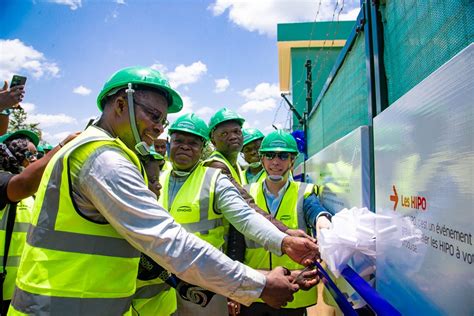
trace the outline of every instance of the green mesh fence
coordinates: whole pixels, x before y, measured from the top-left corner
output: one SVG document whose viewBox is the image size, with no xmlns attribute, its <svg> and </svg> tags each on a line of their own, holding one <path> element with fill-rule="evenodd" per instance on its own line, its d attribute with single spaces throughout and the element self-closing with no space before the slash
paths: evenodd
<svg viewBox="0 0 474 316">
<path fill-rule="evenodd" d="M 353 47 L 348 53 L 344 62 L 331 85 L 324 96 L 318 108 L 309 120 L 308 137 L 308 156 L 315 154 L 328 145 L 349 133 L 359 126 L 368 124 L 368 93 L 365 63 L 365 51 L 364 34 L 360 33 L 356 39 Z"/>
<path fill-rule="evenodd" d="M 421 81 L 473 41 L 474 35 L 474 2 L 470 0 L 401 0 L 393 1 L 387 0 L 385 5 L 380 7 L 384 31 L 384 58 L 387 80 L 389 105 L 391 104 Z"/>
</svg>

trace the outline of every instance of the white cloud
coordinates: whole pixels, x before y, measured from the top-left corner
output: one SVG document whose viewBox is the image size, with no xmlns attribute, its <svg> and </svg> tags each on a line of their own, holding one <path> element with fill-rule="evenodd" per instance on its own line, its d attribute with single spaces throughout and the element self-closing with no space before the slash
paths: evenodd
<svg viewBox="0 0 474 316">
<path fill-rule="evenodd" d="M 277 103 L 275 99 L 269 98 L 268 99 L 260 100 L 254 100 L 246 102 L 246 103 L 239 108 L 240 111 L 245 112 L 244 113 L 253 111 L 257 113 L 259 113 L 265 111 L 269 111 L 275 108 Z"/>
<path fill-rule="evenodd" d="M 166 75 L 168 78 L 172 87 L 176 88 L 182 85 L 194 83 L 198 81 L 207 71 L 207 65 L 200 61 L 197 61 L 188 66 L 182 64 L 177 66 L 173 71 L 169 72 L 168 71 L 167 67 L 159 63 L 156 63 L 151 66 L 151 68 L 155 69 Z"/>
<path fill-rule="evenodd" d="M 62 5 L 66 5 L 70 7 L 71 10 L 75 10 L 81 7 L 82 5 L 82 0 L 49 0 L 49 2 L 58 4 Z"/>
<path fill-rule="evenodd" d="M 50 144 L 54 146 L 63 140 L 68 136 L 74 132 L 68 131 L 58 132 L 53 134 L 49 132 L 45 131 L 42 131 L 42 140 L 43 140 Z"/>
<path fill-rule="evenodd" d="M 206 106 L 202 107 L 198 107 L 200 108 L 196 110 L 195 113 L 205 121 L 208 122 L 210 118 L 216 111 L 216 110 L 210 107 Z"/>
<path fill-rule="evenodd" d="M 40 123 L 39 127 L 42 128 L 47 128 L 60 125 L 67 124 L 77 124 L 77 120 L 76 119 L 72 117 L 62 113 L 58 114 L 50 114 L 32 113 L 28 115 L 27 120 L 28 123 Z"/>
<path fill-rule="evenodd" d="M 84 96 L 86 96 L 90 94 L 92 90 L 82 85 L 79 86 L 73 89 L 73 93 L 78 94 Z"/>
<path fill-rule="evenodd" d="M 246 113 L 252 111 L 258 113 L 265 111 L 269 111 L 275 108 L 278 100 L 280 96 L 279 88 L 277 84 L 271 84 L 263 82 L 259 84 L 253 89 L 245 89 L 238 94 L 242 95 L 246 99 L 246 103 L 239 107 L 239 111 Z"/>
<path fill-rule="evenodd" d="M 215 80 L 215 84 L 216 86 L 214 92 L 217 93 L 225 92 L 230 85 L 230 81 L 226 78 L 221 78 L 223 79 L 219 79 Z"/>
<path fill-rule="evenodd" d="M 28 114 L 35 111 L 36 106 L 34 105 L 36 104 L 26 102 L 22 102 L 21 105 L 21 106 L 27 114 Z"/>
<path fill-rule="evenodd" d="M 0 40 L 0 79 L 9 80 L 13 74 L 22 74 L 26 72 L 31 74 L 35 78 L 40 78 L 45 75 L 49 75 L 55 77 L 59 75 L 59 68 L 56 63 L 51 62 L 46 59 L 42 53 L 36 50 L 32 46 L 28 46 L 18 39 L 14 39 L 12 40 Z"/>
<path fill-rule="evenodd" d="M 239 93 L 243 96 L 248 100 L 262 100 L 270 98 L 278 98 L 280 97 L 280 93 L 278 84 L 271 84 L 265 82 L 258 84 L 253 90 L 249 89 L 245 89 Z"/>
<path fill-rule="evenodd" d="M 194 104 L 191 98 L 190 97 L 181 95 L 181 96 L 183 100 L 183 108 L 180 112 L 171 114 L 168 114 L 167 120 L 171 123 L 175 120 L 182 115 L 193 112 L 193 108 Z"/>
<path fill-rule="evenodd" d="M 213 114 L 217 111 L 212 108 L 207 106 L 203 107 L 200 107 L 195 113 L 200 116 L 202 116 L 210 114 Z"/>
<path fill-rule="evenodd" d="M 115 2 L 118 4 L 125 5 L 126 4 L 125 0 L 116 0 Z"/>
<path fill-rule="evenodd" d="M 222 15 L 228 10 L 228 19 L 235 24 L 251 32 L 255 31 L 261 34 L 265 34 L 269 36 L 276 36 L 277 23 L 300 22 L 324 21 L 333 20 L 333 13 L 335 21 L 344 2 L 344 8 L 339 17 L 340 20 L 348 17 L 346 13 L 359 6 L 359 0 L 322 0 L 319 5 L 318 1 L 298 0 L 287 1 L 283 0 L 267 0 L 263 1 L 249 0 L 217 0 L 207 8 L 216 16 Z"/>
<path fill-rule="evenodd" d="M 339 20 L 346 20 L 344 21 L 356 20 L 357 17 L 360 11 L 360 8 L 358 7 L 352 9 L 347 12 L 341 13 Z"/>
<path fill-rule="evenodd" d="M 160 72 L 165 75 L 168 70 L 166 66 L 160 63 L 156 63 L 152 65 L 149 67 Z"/>
</svg>

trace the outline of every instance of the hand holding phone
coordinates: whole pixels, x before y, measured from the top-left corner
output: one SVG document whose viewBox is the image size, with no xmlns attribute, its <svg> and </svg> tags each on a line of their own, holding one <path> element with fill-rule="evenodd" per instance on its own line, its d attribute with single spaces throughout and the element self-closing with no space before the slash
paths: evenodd
<svg viewBox="0 0 474 316">
<path fill-rule="evenodd" d="M 14 75 L 12 79 L 10 85 L 9 89 L 7 81 L 5 81 L 3 87 L 0 91 L 0 111 L 3 111 L 12 108 L 18 107 L 19 102 L 23 101 L 24 93 L 24 86 L 26 82 L 26 77 L 17 75 Z"/>
<path fill-rule="evenodd" d="M 10 83 L 10 89 L 17 86 L 24 86 L 26 82 L 27 78 L 27 77 L 22 76 L 18 75 L 13 75 L 12 79 Z"/>
</svg>

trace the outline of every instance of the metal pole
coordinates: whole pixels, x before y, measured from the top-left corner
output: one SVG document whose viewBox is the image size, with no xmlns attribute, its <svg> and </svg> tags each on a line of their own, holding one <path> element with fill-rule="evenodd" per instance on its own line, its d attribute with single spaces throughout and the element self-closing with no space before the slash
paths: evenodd
<svg viewBox="0 0 474 316">
<path fill-rule="evenodd" d="M 306 105 L 305 109 L 303 113 L 303 130 L 305 142 L 304 154 L 303 169 L 303 178 L 302 176 L 303 183 L 306 179 L 306 162 L 308 154 L 307 149 L 308 138 L 307 135 L 307 122 L 308 114 L 311 110 L 313 101 L 312 94 L 312 64 L 310 59 L 307 59 L 305 65 L 307 74 L 306 81 L 306 92 L 307 90 L 306 99 Z"/>
</svg>

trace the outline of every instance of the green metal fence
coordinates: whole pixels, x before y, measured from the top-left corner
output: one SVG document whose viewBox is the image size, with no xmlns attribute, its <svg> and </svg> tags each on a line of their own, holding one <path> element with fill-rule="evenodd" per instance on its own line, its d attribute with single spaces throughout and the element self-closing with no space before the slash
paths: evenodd
<svg viewBox="0 0 474 316">
<path fill-rule="evenodd" d="M 309 121 L 309 128 L 307 136 L 308 140 L 308 156 L 310 156 L 342 137 L 361 125 L 366 125 L 368 121 L 368 117 L 367 96 L 368 96 L 367 85 L 365 61 L 365 46 L 363 33 L 360 33 L 356 39 L 354 45 L 347 55 L 343 65 L 339 70 L 334 80 L 325 94 L 315 113 L 311 117 Z"/>
<path fill-rule="evenodd" d="M 413 0 L 399 0 L 395 1 L 386 1 L 386 4 L 380 6 L 382 18 L 384 37 L 384 60 L 387 79 L 389 104 L 391 104 L 447 61 L 472 42 L 474 38 L 474 2 L 470 0 L 425 0 L 421 1 Z"/>
<path fill-rule="evenodd" d="M 383 38 L 383 61 L 385 69 L 387 92 L 388 106 L 395 101 L 473 41 L 474 37 L 474 0 L 386 0 L 378 7 L 381 15 Z M 373 83 L 369 84 L 368 80 L 366 43 L 367 38 L 360 30 L 352 47 L 347 53 L 334 78 L 317 105 L 317 109 L 310 117 L 308 123 L 308 153 L 309 157 L 362 125 L 370 125 L 371 115 L 369 111 L 371 92 L 369 88 Z M 317 81 L 315 94 L 319 94 L 320 82 Z M 376 80 L 373 76 L 369 80 Z M 379 113 L 372 113 L 373 117 Z M 302 72 L 304 67 L 300 66 Z"/>
</svg>

